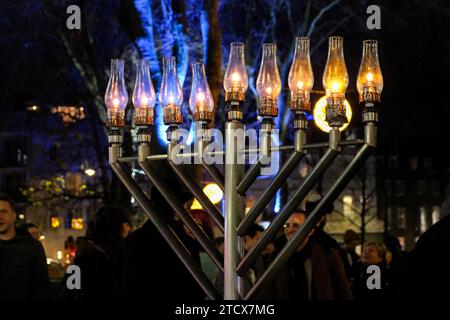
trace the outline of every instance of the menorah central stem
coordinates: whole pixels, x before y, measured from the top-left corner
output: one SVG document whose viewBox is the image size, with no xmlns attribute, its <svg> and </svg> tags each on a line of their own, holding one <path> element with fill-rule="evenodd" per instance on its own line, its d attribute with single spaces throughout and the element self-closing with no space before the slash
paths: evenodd
<svg viewBox="0 0 450 320">
<path fill-rule="evenodd" d="M 243 278 L 238 277 L 236 271 L 237 265 L 244 254 L 243 239 L 237 236 L 237 227 L 243 218 L 245 206 L 244 198 L 238 194 L 237 187 L 244 174 L 245 164 L 239 156 L 239 145 L 245 141 L 238 141 L 243 138 L 244 126 L 242 123 L 235 121 L 230 121 L 226 123 L 225 134 L 226 153 L 225 162 L 225 237 L 224 250 L 224 299 L 229 300 L 238 300 L 245 295 L 243 284 Z"/>
</svg>

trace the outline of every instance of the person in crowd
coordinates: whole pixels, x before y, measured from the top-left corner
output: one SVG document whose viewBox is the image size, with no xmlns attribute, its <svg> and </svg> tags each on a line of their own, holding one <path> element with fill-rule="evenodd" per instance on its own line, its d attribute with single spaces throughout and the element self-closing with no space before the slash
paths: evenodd
<svg viewBox="0 0 450 320">
<path fill-rule="evenodd" d="M 327 232 L 323 231 L 326 224 L 326 219 L 328 214 L 330 214 L 334 211 L 334 207 L 332 204 L 325 207 L 321 212 L 322 216 L 315 229 L 314 237 L 316 242 L 327 248 L 333 248 L 337 250 L 341 249 L 337 241 L 331 236 Z M 311 214 L 321 200 L 321 196 L 315 193 L 314 196 L 310 197 L 307 201 L 305 205 L 305 210 L 308 215 Z"/>
<path fill-rule="evenodd" d="M 348 300 L 352 298 L 350 287 L 338 250 L 334 248 L 326 248 L 315 241 L 314 234 L 315 230 L 313 229 L 299 246 L 294 254 L 276 276 L 276 282 L 275 295 L 276 299 L 288 300 Z M 286 222 L 284 230 L 287 241 L 291 240 L 295 234 L 304 223 L 307 216 L 307 211 L 297 211 L 292 214 Z"/>
<path fill-rule="evenodd" d="M 251 250 L 259 239 L 264 230 L 259 224 L 253 223 L 249 228 L 246 235 L 244 237 L 244 254 Z M 264 271 L 264 262 L 260 256 L 255 263 L 255 265 L 250 268 L 244 282 L 245 291 L 248 292 L 257 279 Z M 218 272 L 216 278 L 215 284 L 219 291 L 219 292 L 223 292 L 224 288 L 224 282 L 223 273 Z"/>
<path fill-rule="evenodd" d="M 418 240 L 414 249 L 406 255 L 399 273 L 399 280 L 396 289 L 396 298 L 404 300 L 412 300 L 445 301 L 450 299 L 450 216 L 450 196 L 448 196 L 441 207 L 440 214 L 440 220 L 430 227 Z"/>
<path fill-rule="evenodd" d="M 68 236 L 64 243 L 65 255 L 69 260 L 71 265 L 72 263 L 73 265 L 76 254 L 76 242 L 73 236 Z"/>
<path fill-rule="evenodd" d="M 22 226 L 22 229 L 27 231 L 33 238 L 39 241 L 40 239 L 40 232 L 38 226 L 32 223 L 27 223 Z"/>
<path fill-rule="evenodd" d="M 355 266 L 357 271 L 352 288 L 355 300 L 364 300 L 368 301 L 379 300 L 386 300 L 392 298 L 392 291 L 390 285 L 390 275 L 387 269 L 386 260 L 386 247 L 381 242 L 369 242 L 364 245 L 361 259 Z M 377 271 L 368 268 L 372 266 L 376 266 L 378 267 Z M 379 278 L 376 273 L 374 273 L 379 271 Z M 378 285 L 379 281 L 379 287 L 375 287 Z"/>
<path fill-rule="evenodd" d="M 360 256 L 357 254 L 356 249 L 360 244 L 360 238 L 359 234 L 354 231 L 350 229 L 345 231 L 343 241 L 341 253 L 341 257 L 343 261 L 345 269 L 346 269 L 346 273 L 351 282 L 353 281 L 357 271 L 356 269 L 356 265 L 360 260 Z"/>
<path fill-rule="evenodd" d="M 200 209 L 192 209 L 188 211 L 193 218 L 202 229 L 208 237 L 210 239 L 213 241 L 213 233 L 210 220 L 207 214 L 204 210 Z M 201 246 L 199 246 L 199 255 L 201 263 L 202 268 L 205 273 L 212 282 L 215 280 L 218 270 L 217 266 Z M 189 228 L 185 227 L 185 233 L 195 240 L 195 236 L 192 233 Z"/>
<path fill-rule="evenodd" d="M 128 300 L 165 301 L 198 301 L 204 299 L 205 294 L 188 270 L 151 221 L 147 220 L 141 228 L 133 232 L 126 240 L 124 244 L 123 257 L 122 298 Z M 196 261 L 200 264 L 199 247 L 196 241 L 187 234 L 185 228 L 179 221 L 174 219 L 174 212 L 159 191 L 153 188 L 151 192 L 151 204 L 156 214 L 168 224 Z M 184 203 L 193 197 L 189 193 L 180 191 L 178 195 L 179 200 Z M 179 184 L 174 181 L 165 181 L 175 190 L 182 190 Z"/>
<path fill-rule="evenodd" d="M 48 298 L 49 290 L 49 283 L 48 272 L 45 253 L 41 243 L 35 239 L 26 231 L 14 228 L 17 217 L 14 201 L 7 194 L 0 194 L 0 300 L 42 300 Z"/>
<path fill-rule="evenodd" d="M 339 244 L 335 239 L 323 230 L 326 224 L 327 215 L 332 213 L 334 211 L 334 207 L 332 204 L 327 206 L 323 210 L 323 215 L 320 220 L 315 229 L 314 238 L 317 243 L 321 244 L 324 248 L 329 249 L 334 249 L 338 251 L 340 255 L 342 262 L 344 266 L 345 272 L 350 282 L 352 283 L 355 271 L 353 265 L 359 260 L 359 256 L 356 254 L 355 250 L 356 244 L 352 243 L 352 247 L 347 239 L 349 235 L 358 235 L 351 230 L 348 230 L 344 236 L 344 245 L 342 248 Z M 308 214 L 311 214 L 321 199 L 321 195 L 315 195 L 309 199 L 308 199 L 305 205 L 305 209 Z"/>
<path fill-rule="evenodd" d="M 131 214 L 127 209 L 116 206 L 103 206 L 96 212 L 94 229 L 92 234 L 88 237 L 78 239 L 79 243 L 79 249 L 75 257 L 74 262 L 81 270 L 81 289 L 77 290 L 67 290 L 66 286 L 66 282 L 63 278 L 63 298 L 77 300 L 92 300 L 118 298 L 120 297 L 120 287 L 121 269 L 119 263 L 119 259 L 122 243 L 132 230 L 131 225 Z"/>
</svg>

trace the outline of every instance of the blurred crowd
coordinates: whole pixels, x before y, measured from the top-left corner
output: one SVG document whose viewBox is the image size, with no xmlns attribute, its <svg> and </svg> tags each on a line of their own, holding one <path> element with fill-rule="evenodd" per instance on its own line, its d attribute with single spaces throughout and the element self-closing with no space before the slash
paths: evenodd
<svg viewBox="0 0 450 320">
<path fill-rule="evenodd" d="M 37 225 L 28 224 L 20 228 L 15 228 L 16 214 L 14 202 L 8 195 L 0 194 L 0 300 L 11 299 L 49 299 L 72 300 L 121 299 L 140 299 L 181 301 L 207 299 L 205 294 L 150 220 L 137 230 L 133 230 L 130 210 L 115 206 L 104 206 L 97 211 L 95 221 L 91 224 L 84 237 L 69 237 L 65 244 L 65 252 L 69 256 L 71 264 L 78 266 L 81 271 L 81 287 L 74 289 L 67 286 L 71 273 L 47 263 L 45 253 L 40 242 Z M 388 300 L 449 297 L 450 285 L 450 218 L 448 210 L 450 199 L 442 206 L 442 218 L 422 235 L 413 250 L 407 253 L 403 251 L 396 236 L 387 236 L 383 242 L 372 241 L 361 244 L 360 234 L 352 230 L 347 230 L 341 244 L 324 231 L 327 213 L 332 212 L 332 207 L 326 208 L 320 221 L 309 233 L 270 284 L 262 290 L 257 299 L 275 300 Z M 203 249 L 190 229 L 185 226 L 159 192 L 153 192 L 152 205 L 183 243 L 186 248 L 218 290 L 223 293 L 224 283 L 223 275 Z M 267 246 L 243 279 L 246 292 L 254 285 L 277 256 L 288 241 L 294 237 L 319 201 L 310 201 L 291 215 L 278 235 Z M 224 237 L 213 230 L 214 225 L 202 210 L 191 210 L 187 209 L 191 216 L 222 255 L 224 251 Z M 248 230 L 243 240 L 245 252 L 249 252 L 264 233 L 264 228 L 255 222 Z M 190 198 L 180 195 L 180 201 L 189 202 Z M 49 278 L 59 280 L 51 282 Z"/>
</svg>

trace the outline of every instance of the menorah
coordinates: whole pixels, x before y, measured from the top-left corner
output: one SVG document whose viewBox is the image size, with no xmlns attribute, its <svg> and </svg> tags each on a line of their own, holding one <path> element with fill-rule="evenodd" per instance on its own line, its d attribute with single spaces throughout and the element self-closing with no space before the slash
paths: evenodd
<svg viewBox="0 0 450 320">
<path fill-rule="evenodd" d="M 311 110 L 310 95 L 314 80 L 310 59 L 309 38 L 296 38 L 294 58 L 289 75 L 290 103 L 295 133 L 293 146 L 274 147 L 271 143 L 275 118 L 278 114 L 277 100 L 281 89 L 281 81 L 277 65 L 276 44 L 264 44 L 261 65 L 256 85 L 258 94 L 258 113 L 262 120 L 259 132 L 260 144 L 258 149 L 241 148 L 244 130 L 242 106 L 248 85 L 248 78 L 244 60 L 244 44 L 232 42 L 224 83 L 227 118 L 225 126 L 225 151 L 212 151 L 207 149 L 212 143 L 210 124 L 213 117 L 214 103 L 207 81 L 203 64 L 192 64 L 192 82 L 189 104 L 195 124 L 195 152 L 181 153 L 177 151 L 182 142 L 179 126 L 183 121 L 181 109 L 183 96 L 177 76 L 175 57 L 163 57 L 163 74 L 159 97 L 163 109 L 168 143 L 167 154 L 150 155 L 150 146 L 156 96 L 150 76 L 148 60 L 139 60 L 133 97 L 135 109 L 134 121 L 137 128 L 138 155 L 134 157 L 121 157 L 122 131 L 125 121 L 125 109 L 128 99 L 123 73 L 124 65 L 123 60 L 112 60 L 110 78 L 105 96 L 105 102 L 108 108 L 109 144 L 109 161 L 113 170 L 210 299 L 254 299 L 260 297 L 263 291 L 274 279 L 280 269 L 305 240 L 324 213 L 324 209 L 333 203 L 376 147 L 378 114 L 377 110 L 383 86 L 383 80 L 378 60 L 377 42 L 373 40 L 363 41 L 363 55 L 357 80 L 357 85 L 364 129 L 364 138 L 355 140 L 341 140 L 341 129 L 348 120 L 346 115 L 345 94 L 348 84 L 348 76 L 343 53 L 343 38 L 330 36 L 327 62 L 323 76 L 323 82 L 327 103 L 325 120 L 330 128 L 328 142 L 307 144 L 308 115 Z M 286 244 L 249 291 L 245 293 L 244 280 L 248 272 L 266 247 L 340 153 L 346 146 L 359 146 L 357 153 L 326 193 L 291 240 Z M 162 216 L 166 212 L 158 212 L 153 208 L 149 198 L 132 177 L 124 164 L 132 161 L 137 162 L 153 186 L 158 190 L 187 227 L 224 276 L 224 292 L 219 292 Z M 249 228 L 256 220 L 310 149 L 327 148 L 320 160 L 292 195 L 249 252 L 244 251 L 243 239 Z M 220 254 L 206 234 L 190 215 L 179 198 L 158 175 L 151 163 L 158 160 L 167 161 L 174 173 L 198 201 L 224 235 L 224 256 Z M 272 178 L 271 182 L 250 210 L 245 215 L 245 202 L 246 192 L 258 177 L 262 169 L 269 164 L 275 152 L 292 152 Z M 180 157 L 195 159 L 224 192 L 224 210 L 223 215 L 202 190 L 200 184 L 179 161 Z M 257 153 L 257 159 L 246 172 L 242 155 Z M 223 174 L 209 157 L 225 157 Z"/>
</svg>

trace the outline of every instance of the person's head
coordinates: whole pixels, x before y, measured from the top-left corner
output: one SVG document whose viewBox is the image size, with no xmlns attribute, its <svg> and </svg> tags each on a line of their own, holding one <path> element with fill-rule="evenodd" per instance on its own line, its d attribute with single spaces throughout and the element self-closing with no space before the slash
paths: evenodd
<svg viewBox="0 0 450 320">
<path fill-rule="evenodd" d="M 292 214 L 286 222 L 284 226 L 284 233 L 287 240 L 288 241 L 290 241 L 295 234 L 305 222 L 307 215 L 308 214 L 304 211 L 297 211 Z M 305 246 L 311 236 L 314 232 L 313 228 L 308 235 L 303 243 L 299 246 L 299 250 Z"/>
<path fill-rule="evenodd" d="M 189 212 L 192 217 L 195 221 L 202 229 L 210 239 L 213 239 L 213 232 L 212 230 L 210 221 L 207 214 L 204 210 L 198 209 L 191 209 L 193 210 L 189 210 Z M 189 228 L 185 225 L 183 225 L 184 227 L 185 232 L 191 237 L 195 239 L 194 235 L 193 234 Z"/>
<path fill-rule="evenodd" d="M 17 218 L 14 201 L 6 194 L 1 193 L 0 196 L 0 236 L 3 236 L 5 238 L 13 237 L 15 233 L 15 223 Z"/>
<path fill-rule="evenodd" d="M 40 234 L 40 232 L 38 226 L 32 223 L 28 223 L 24 225 L 23 224 L 23 229 L 27 231 L 34 239 L 39 240 Z"/>
<path fill-rule="evenodd" d="M 381 263 L 386 261 L 386 249 L 384 245 L 382 243 L 378 242 L 368 242 L 368 243 L 364 245 L 363 251 L 361 259 L 364 265 L 373 265 Z"/>
<path fill-rule="evenodd" d="M 252 247 L 253 248 L 256 243 L 260 237 L 264 230 L 261 226 L 255 223 L 249 227 L 249 228 L 244 238 L 244 247 L 245 251 L 249 251 Z"/>
<path fill-rule="evenodd" d="M 358 234 L 354 231 L 350 229 L 344 233 L 344 244 L 345 248 L 349 251 L 354 251 L 356 247 L 360 244 L 360 238 Z"/>
<path fill-rule="evenodd" d="M 122 239 L 126 238 L 132 230 L 131 225 L 131 214 L 127 209 L 117 206 L 103 206 L 97 210 L 95 220 L 95 226 L 94 237 L 98 244 L 107 247 L 113 246 Z"/>
<path fill-rule="evenodd" d="M 315 194 L 309 197 L 305 205 L 305 210 L 307 214 L 311 214 L 320 202 L 322 197 L 318 194 Z M 321 218 L 317 224 L 318 229 L 322 229 L 325 227 L 327 215 L 332 213 L 334 211 L 334 207 L 333 204 L 331 204 L 326 206 L 322 209 L 321 214 L 323 214 Z"/>
</svg>

